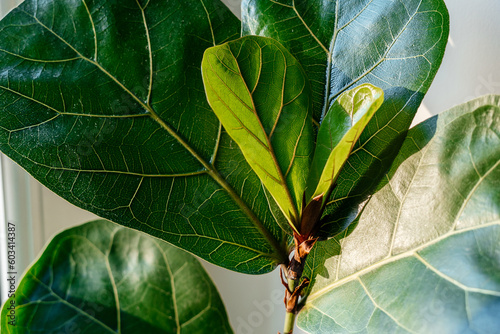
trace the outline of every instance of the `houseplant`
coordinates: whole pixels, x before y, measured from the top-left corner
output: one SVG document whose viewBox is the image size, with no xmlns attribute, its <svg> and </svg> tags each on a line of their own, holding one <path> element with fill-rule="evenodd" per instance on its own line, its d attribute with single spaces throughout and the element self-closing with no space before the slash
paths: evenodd
<svg viewBox="0 0 500 334">
<path fill-rule="evenodd" d="M 261 273 L 273 269 L 278 262 L 286 262 L 288 250 L 286 232 L 287 226 L 276 204 L 245 161 L 238 148 L 221 128 L 205 101 L 199 68 L 202 53 L 207 46 L 238 37 L 228 28 L 238 24 L 219 3 L 190 4 L 176 12 L 185 14 L 166 21 L 165 9 L 155 2 L 137 3 L 130 6 L 104 3 L 96 8 L 84 2 L 74 7 L 45 3 L 35 9 L 33 3 L 25 3 L 23 8 L 5 19 L 6 40 L 11 41 L 16 36 L 32 36 L 25 41 L 16 40 L 15 47 L 25 47 L 20 58 L 20 49 L 4 48 L 4 57 L 7 64 L 5 103 L 7 110 L 1 148 L 62 196 L 109 219 L 142 229 L 230 269 L 252 273 Z M 339 176 L 332 194 L 334 203 L 327 206 L 318 237 L 335 237 L 354 221 L 369 194 L 383 188 L 385 174 L 404 139 L 411 120 L 440 63 L 447 34 L 447 12 L 439 0 L 419 3 L 380 8 L 378 2 L 358 8 L 349 6 L 324 10 L 320 21 L 313 7 L 303 8 L 304 2 L 295 6 L 254 2 L 244 4 L 244 34 L 269 34 L 283 44 L 303 67 L 311 86 L 312 112 L 317 124 L 341 92 L 367 81 L 383 88 L 385 101 L 365 131 Z M 154 29 L 169 24 L 169 38 L 180 27 L 175 39 L 168 39 L 182 46 L 153 49 L 167 34 L 154 34 L 147 23 L 157 19 Z M 82 27 L 83 34 L 77 38 L 71 31 L 71 21 L 43 21 L 54 13 L 73 12 L 67 18 L 79 20 L 74 29 Z M 23 115 L 10 113 L 16 103 L 34 103 L 45 111 L 16 107 L 23 112 L 34 113 L 21 120 Z M 322 92 L 325 85 L 333 90 L 327 104 L 322 103 Z M 356 33 L 367 19 L 375 28 L 370 32 Z M 124 24 L 129 15 L 143 18 L 133 27 Z M 315 278 L 316 265 L 306 265 L 306 277 Z M 363 73 L 370 61 L 374 61 L 368 75 L 353 80 L 357 72 Z M 41 41 L 61 48 L 36 48 Z M 136 40 L 131 36 L 140 29 L 147 33 Z M 377 46 L 388 48 L 377 60 Z M 127 66 L 110 70 L 110 61 Z M 251 218 L 252 224 L 241 222 L 243 213 Z M 313 254 L 320 251 L 319 245 L 329 245 L 326 241 L 313 248 Z M 107 193 L 87 190 L 93 187 L 105 189 Z M 41 79 L 23 81 L 27 74 Z M 325 71 L 332 74 L 329 83 L 325 82 Z M 330 36 L 325 28 L 338 27 Z M 81 53 L 74 43 L 80 44 L 87 53 Z M 168 136 L 159 136 L 160 128 L 167 131 Z M 205 30 L 193 25 L 204 21 Z M 164 220 L 175 224 L 155 226 Z M 19 24 L 20 17 L 28 20 L 24 26 Z M 332 50 L 327 50 L 325 40 L 331 42 Z M 12 131 L 11 127 L 20 127 L 26 131 Z M 235 226 L 246 230 L 238 235 Z M 336 14 L 345 12 L 352 20 Z M 311 36 L 311 28 L 321 32 Z M 69 109 L 83 106 L 77 113 Z M 161 171 L 176 172 L 175 177 Z M 212 230 L 207 221 L 218 226 Z M 22 147 L 30 153 L 18 152 Z M 153 137 L 157 143 L 148 145 Z M 224 29 L 219 25 L 224 17 Z M 59 81 L 47 81 L 52 76 Z M 148 49 L 140 48 L 141 41 Z"/>
</svg>

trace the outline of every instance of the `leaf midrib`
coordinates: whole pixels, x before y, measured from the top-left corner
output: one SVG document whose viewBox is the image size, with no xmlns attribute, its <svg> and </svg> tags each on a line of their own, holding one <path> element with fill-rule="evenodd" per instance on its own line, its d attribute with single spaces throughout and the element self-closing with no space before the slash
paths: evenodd
<svg viewBox="0 0 500 334">
<path fill-rule="evenodd" d="M 86 61 L 95 66 L 103 73 L 116 83 L 120 87 L 144 109 L 148 112 L 150 117 L 157 123 L 171 136 L 179 142 L 206 170 L 209 175 L 223 188 L 249 219 L 260 233 L 268 242 L 274 251 L 273 257 L 277 259 L 279 263 L 285 263 L 287 258 L 286 251 L 280 247 L 276 239 L 272 236 L 270 232 L 256 216 L 243 200 L 238 196 L 234 190 L 220 174 L 213 165 L 208 163 L 185 141 L 168 125 L 160 118 L 151 106 L 149 102 L 145 103 L 134 94 L 117 79 L 112 75 L 97 62 L 83 55 L 63 38 L 54 31 L 44 24 L 33 15 L 23 10 L 22 12 L 35 20 L 39 25 L 52 34 L 77 54 L 82 60 Z M 144 24 L 149 47 L 148 52 L 151 61 L 152 55 L 151 45 L 149 39 L 149 31 L 144 12 L 138 3 L 140 9 L 143 14 Z M 150 82 L 152 79 L 152 71 L 150 74 Z M 152 70 L 152 62 L 151 62 L 150 70 Z"/>
</svg>

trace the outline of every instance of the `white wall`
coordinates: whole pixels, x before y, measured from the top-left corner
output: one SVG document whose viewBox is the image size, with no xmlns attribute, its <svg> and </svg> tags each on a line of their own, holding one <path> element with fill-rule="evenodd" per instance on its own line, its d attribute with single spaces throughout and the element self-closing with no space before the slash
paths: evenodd
<svg viewBox="0 0 500 334">
<path fill-rule="evenodd" d="M 498 18 L 500 13 L 500 0 L 447 0 L 451 21 L 451 29 L 449 43 L 442 66 L 423 103 L 416 118 L 420 121 L 474 97 L 490 93 L 500 94 L 500 22 Z M 237 334 L 264 333 L 275 333 L 282 328 L 284 313 L 281 297 L 283 292 L 277 272 L 257 277 L 238 274 L 207 264 L 205 266 L 215 281 L 223 297 L 234 328 Z M 75 207 L 29 178 L 31 207 L 23 207 L 31 213 L 33 229 L 33 247 L 36 252 L 40 251 L 44 243 L 60 230 L 89 220 L 96 216 Z M 239 0 L 224 0 L 235 14 L 239 14 Z M 17 0 L 0 0 L 0 9 L 3 13 Z M 242 323 L 249 324 L 260 324 L 244 331 Z M 9 168 L 20 169 L 11 164 Z M 27 249 L 32 245 L 26 245 Z"/>
</svg>

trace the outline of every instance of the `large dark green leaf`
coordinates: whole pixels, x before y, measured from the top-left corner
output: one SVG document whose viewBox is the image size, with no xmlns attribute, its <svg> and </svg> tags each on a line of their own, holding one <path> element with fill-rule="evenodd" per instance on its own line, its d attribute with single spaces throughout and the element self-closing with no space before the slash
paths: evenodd
<svg viewBox="0 0 500 334">
<path fill-rule="evenodd" d="M 308 258 L 304 275 L 312 279 L 311 293 L 298 319 L 299 326 L 312 333 L 374 332 L 379 333 L 497 333 L 500 326 L 500 204 L 500 96 L 486 96 L 454 108 L 421 124 L 410 131 L 395 162 L 356 222 L 336 238 L 318 243 Z"/>
<path fill-rule="evenodd" d="M 251 34 L 271 37 L 281 42 L 301 63 L 310 79 L 313 95 L 313 114 L 318 123 L 341 93 L 359 84 L 370 83 L 383 89 L 385 101 L 362 135 L 339 177 L 328 208 L 325 223 L 333 223 L 327 229 L 332 229 L 353 212 L 338 212 L 349 207 L 355 208 L 378 182 L 399 148 L 424 95 L 428 89 L 441 62 L 448 36 L 449 22 L 447 11 L 443 0 L 419 0 L 397 1 L 375 0 L 244 0 L 242 10 L 243 34 Z"/>
<path fill-rule="evenodd" d="M 202 61 L 203 77 L 209 103 L 228 133 L 239 146 L 246 159 L 281 209 L 291 226 L 298 226 L 303 194 L 305 189 L 313 146 L 313 132 L 311 112 L 311 103 L 309 83 L 300 64 L 286 49 L 273 39 L 253 36 L 248 36 L 207 50 Z"/>
<path fill-rule="evenodd" d="M 249 273 L 268 272 L 285 259 L 280 243 L 285 237 L 273 217 L 275 205 L 266 195 L 261 183 L 245 161 L 238 148 L 224 131 L 206 100 L 201 75 L 201 59 L 206 48 L 236 38 L 239 32 L 240 23 L 219 0 L 180 1 L 176 0 L 69 1 L 42 1 L 28 0 L 3 19 L 0 25 L 0 149 L 52 190 L 76 205 L 116 222 L 148 233 L 168 241 L 223 267 Z"/>
<path fill-rule="evenodd" d="M 98 220 L 65 231 L 55 237 L 38 260 L 28 271 L 20 283 L 15 295 L 8 300 L 2 310 L 1 333 L 90 333 L 94 334 L 109 333 L 206 333 L 208 328 L 218 333 L 232 333 L 223 304 L 214 285 L 198 261 L 192 256 L 160 240 L 103 220 Z M 11 301 L 15 302 L 15 327 L 8 324 Z"/>
</svg>

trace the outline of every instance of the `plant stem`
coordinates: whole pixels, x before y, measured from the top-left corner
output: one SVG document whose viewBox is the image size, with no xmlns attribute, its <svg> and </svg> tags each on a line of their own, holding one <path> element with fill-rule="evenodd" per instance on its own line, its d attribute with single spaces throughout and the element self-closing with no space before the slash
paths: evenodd
<svg viewBox="0 0 500 334">
<path fill-rule="evenodd" d="M 284 326 L 284 330 L 283 334 L 292 334 L 293 332 L 295 321 L 296 313 L 292 311 L 291 313 L 287 311 L 286 314 Z M 294 291 L 296 287 L 297 281 L 292 279 L 287 279 L 288 287 L 289 290 L 293 292 Z"/>
<path fill-rule="evenodd" d="M 293 332 L 295 321 L 296 314 L 292 312 L 287 312 L 286 314 L 284 326 L 284 330 L 283 334 L 292 334 Z"/>
<path fill-rule="evenodd" d="M 286 288 L 285 293 L 285 302 L 286 314 L 283 334 L 292 334 L 296 316 L 299 310 L 298 305 L 303 289 L 309 285 L 310 281 L 308 278 L 302 276 L 307 255 L 316 242 L 318 238 L 310 238 L 310 236 L 305 237 L 294 233 L 294 239 L 295 245 L 294 254 L 287 266 L 286 270 L 284 270 L 287 281 L 285 282 L 282 276 L 280 276 L 283 284 Z M 315 217 L 314 215 L 308 214 L 309 217 Z M 312 203 L 318 202 L 314 200 Z M 314 205 L 310 207 L 315 208 Z"/>
</svg>

